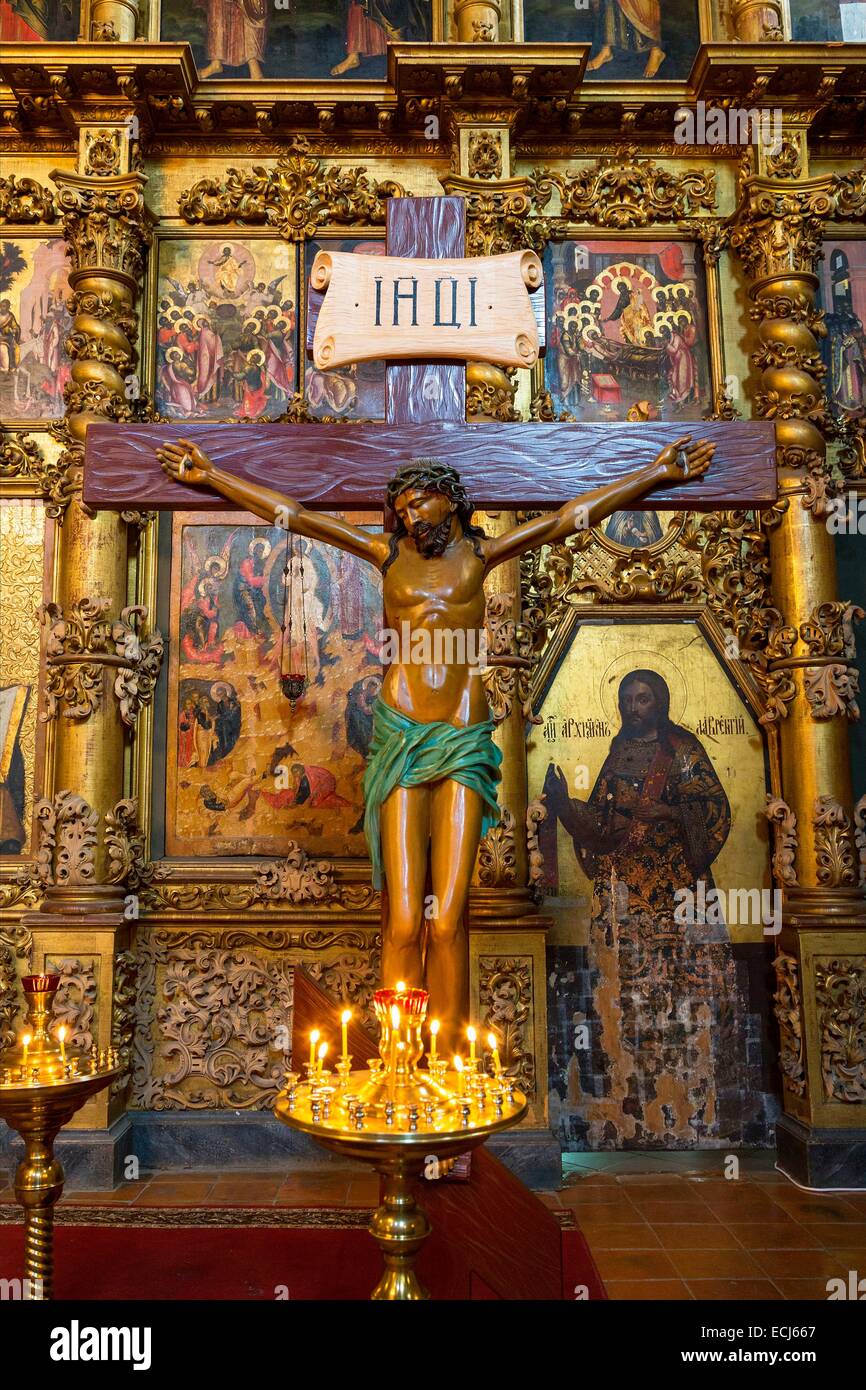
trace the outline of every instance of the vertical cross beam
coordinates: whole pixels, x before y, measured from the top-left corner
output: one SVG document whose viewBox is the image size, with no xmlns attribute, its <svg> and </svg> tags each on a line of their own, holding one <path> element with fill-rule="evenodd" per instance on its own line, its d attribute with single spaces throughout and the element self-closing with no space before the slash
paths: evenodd
<svg viewBox="0 0 866 1390">
<path fill-rule="evenodd" d="M 389 424 L 402 424 L 465 420 L 465 365 L 431 361 L 389 364 L 386 369 L 386 419 Z M 390 198 L 387 204 L 387 228 L 386 251 L 388 255 L 429 259 L 463 257 L 465 248 L 465 201 L 459 197 L 425 197 L 421 198 Z"/>
</svg>

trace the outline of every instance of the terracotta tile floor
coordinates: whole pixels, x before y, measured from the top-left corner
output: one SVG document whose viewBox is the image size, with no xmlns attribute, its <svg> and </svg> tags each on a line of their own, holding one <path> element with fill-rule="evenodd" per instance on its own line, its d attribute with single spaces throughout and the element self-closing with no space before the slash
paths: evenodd
<svg viewBox="0 0 866 1390">
<path fill-rule="evenodd" d="M 866 1194 L 812 1194 L 803 1192 L 776 1170 L 772 1153 L 741 1153 L 738 1180 L 724 1179 L 725 1154 L 705 1152 L 684 1154 L 565 1154 L 561 1187 L 537 1194 L 552 1209 L 572 1209 L 612 1299 L 776 1300 L 787 1299 L 826 1300 L 829 1277 L 847 1278 L 849 1269 L 866 1278 Z M 128 1204 L 140 1207 L 376 1205 L 378 1182 L 363 1165 L 334 1165 L 328 1168 L 225 1172 L 165 1172 L 126 1183 L 114 1192 L 69 1192 L 62 1201 L 81 1205 Z M 0 1204 L 14 1201 L 10 1187 L 0 1187 Z"/>
<path fill-rule="evenodd" d="M 784 1299 L 827 1300 L 827 1279 L 847 1276 L 851 1268 L 866 1276 L 866 1202 L 863 1195 L 804 1193 L 775 1169 L 774 1154 L 740 1153 L 738 1179 L 724 1179 L 725 1154 L 704 1152 L 687 1154 L 564 1154 L 562 1186 L 556 1191 L 540 1194 L 550 1207 L 571 1208 L 590 1247 L 611 1299 L 777 1300 Z"/>
</svg>

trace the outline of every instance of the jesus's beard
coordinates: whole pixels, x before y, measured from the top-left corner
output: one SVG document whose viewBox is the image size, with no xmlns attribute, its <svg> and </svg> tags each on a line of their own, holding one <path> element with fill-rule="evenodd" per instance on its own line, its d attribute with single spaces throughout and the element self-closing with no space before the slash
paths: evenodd
<svg viewBox="0 0 866 1390">
<path fill-rule="evenodd" d="M 452 517 L 449 513 L 439 524 L 418 523 L 414 529 L 412 536 L 418 551 L 424 558 L 434 558 L 442 555 L 448 544 L 450 538 Z"/>
</svg>

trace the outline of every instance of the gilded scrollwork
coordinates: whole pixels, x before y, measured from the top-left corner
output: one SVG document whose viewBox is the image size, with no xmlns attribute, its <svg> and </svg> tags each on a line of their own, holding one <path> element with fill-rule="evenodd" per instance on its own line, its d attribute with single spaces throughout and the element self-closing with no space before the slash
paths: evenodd
<svg viewBox="0 0 866 1390">
<path fill-rule="evenodd" d="M 37 442 L 26 435 L 17 435 L 11 434 L 5 440 L 0 435 L 0 482 L 9 480 L 37 482 L 41 488 L 45 460 L 43 451 Z"/>
<path fill-rule="evenodd" d="M 147 1109 L 258 1109 L 272 1107 L 290 1058 L 294 996 L 294 964 L 266 950 L 219 945 L 187 935 L 176 941 L 172 933 L 144 933 L 135 950 L 137 979 L 132 1067 L 132 1107 Z"/>
<path fill-rule="evenodd" d="M 854 830 L 855 846 L 857 850 L 859 863 L 859 887 L 866 887 L 866 794 L 856 804 L 854 810 Z"/>
<path fill-rule="evenodd" d="M 822 795 L 816 799 L 813 818 L 818 883 L 826 887 L 856 887 L 858 877 L 851 823 L 843 807 L 830 795 Z"/>
<path fill-rule="evenodd" d="M 595 164 L 575 172 L 561 173 L 547 169 L 534 169 L 529 181 L 532 193 L 539 207 L 546 207 L 555 189 L 560 195 L 560 216 L 571 222 L 587 223 L 621 230 L 647 226 L 654 222 L 676 222 L 715 207 L 715 175 L 713 171 L 690 170 L 678 173 L 647 158 L 639 157 L 635 146 L 625 145 L 598 159 Z"/>
<path fill-rule="evenodd" d="M 497 1037 L 503 1072 L 514 1078 L 525 1095 L 534 1096 L 536 1087 L 536 1073 L 531 1034 L 533 987 L 531 957 L 503 957 L 482 955 L 479 960 L 479 980 L 480 1008 L 485 1032 L 491 1030 Z"/>
<path fill-rule="evenodd" d="M 774 850 L 772 860 L 773 871 L 777 881 L 787 888 L 798 887 L 796 863 L 799 842 L 796 815 L 782 798 L 767 793 L 765 813 L 773 828 L 774 834 Z"/>
<path fill-rule="evenodd" d="M 138 973 L 138 961 L 134 951 L 121 951 L 115 956 L 112 998 L 113 1002 L 111 1032 L 111 1045 L 117 1050 L 122 1073 L 112 1084 L 112 1094 L 118 1094 L 125 1090 L 130 1078 L 134 1039 Z"/>
<path fill-rule="evenodd" d="M 815 991 L 821 1042 L 821 1073 L 826 1100 L 861 1105 L 866 1101 L 866 957 L 847 956 L 833 959 L 818 959 L 815 966 Z"/>
<path fill-rule="evenodd" d="M 20 1007 L 20 999 L 16 961 L 24 963 L 25 972 L 31 958 L 33 942 L 31 929 L 10 922 L 0 924 L 0 1051 L 15 1042 L 14 1022 Z"/>
<path fill-rule="evenodd" d="M 798 1097 L 805 1096 L 807 1082 L 806 1075 L 802 1006 L 799 979 L 799 965 L 795 956 L 781 951 L 774 959 L 777 987 L 774 997 L 774 1011 L 780 1033 L 780 1066 L 782 1071 L 784 1087 Z"/>
<path fill-rule="evenodd" d="M 394 181 L 371 181 L 363 167 L 324 166 L 322 160 L 300 148 L 280 159 L 272 170 L 257 165 L 250 170 L 226 169 L 225 178 L 205 177 L 180 194 L 178 202 L 180 214 L 188 223 L 262 225 L 272 226 L 286 240 L 311 239 L 323 225 L 382 225 L 385 220 L 387 199 L 405 195 L 406 190 Z"/>
<path fill-rule="evenodd" d="M 98 993 L 95 965 L 93 959 L 83 960 L 77 957 L 51 957 L 46 960 L 46 969 L 60 975 L 60 984 L 55 1002 L 55 1018 L 67 1027 L 69 1040 L 72 1046 L 89 1052 L 96 1042 L 96 1016 Z"/>
<path fill-rule="evenodd" d="M 39 223 L 50 224 L 56 220 L 56 211 L 53 191 L 45 188 L 33 179 L 0 176 L 0 224 L 18 225 Z"/>
<path fill-rule="evenodd" d="M 88 718 L 102 703 L 105 667 L 118 667 L 113 687 L 123 723 L 133 728 L 141 708 L 151 701 L 164 654 L 164 639 L 157 629 L 146 635 L 139 630 L 149 611 L 141 605 L 124 607 L 118 620 L 112 620 L 107 616 L 112 601 L 85 596 L 74 603 L 66 614 L 57 603 L 47 603 L 40 612 L 47 631 L 46 648 L 47 674 L 45 720 L 62 717 L 79 720 Z"/>
<path fill-rule="evenodd" d="M 487 639 L 487 667 L 482 678 L 494 722 L 501 723 L 511 714 L 516 701 L 524 718 L 534 724 L 541 721 L 533 712 L 530 685 L 532 662 L 532 634 L 529 628 L 514 616 L 515 594 L 498 591 L 488 595 L 486 599 L 485 628 Z"/>
<path fill-rule="evenodd" d="M 41 798 L 35 805 L 39 836 L 35 867 L 36 874 L 44 886 L 76 887 L 92 883 L 95 879 L 98 815 L 81 796 L 64 789 L 52 800 Z"/>
<path fill-rule="evenodd" d="M 345 951 L 333 959 L 318 958 L 304 964 L 303 970 L 318 986 L 334 1000 L 335 1005 L 346 1004 L 352 1005 L 359 1022 L 373 1037 L 378 1038 L 378 1028 L 372 1008 L 372 996 L 380 984 L 381 972 L 380 952 L 375 949 L 360 951 Z"/>
<path fill-rule="evenodd" d="M 468 155 L 468 168 L 469 176 L 487 180 L 502 178 L 503 166 L 502 137 L 499 131 L 492 130 L 472 131 L 469 136 Z"/>
<path fill-rule="evenodd" d="M 488 831 L 480 843 L 478 855 L 478 877 L 480 885 L 486 888 L 514 886 L 517 881 L 516 865 L 515 820 L 513 814 L 503 807 L 499 823 Z"/>
<path fill-rule="evenodd" d="M 538 905 L 542 899 L 541 885 L 544 875 L 544 859 L 540 844 L 539 827 L 547 819 L 548 813 L 545 804 L 546 794 L 542 793 L 528 804 L 526 816 L 527 848 L 527 870 L 528 884 L 534 900 Z"/>
</svg>

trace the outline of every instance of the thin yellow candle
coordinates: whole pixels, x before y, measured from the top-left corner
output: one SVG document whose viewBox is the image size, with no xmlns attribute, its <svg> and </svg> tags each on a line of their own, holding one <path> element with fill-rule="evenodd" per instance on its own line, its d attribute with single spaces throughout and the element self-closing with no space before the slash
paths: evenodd
<svg viewBox="0 0 866 1390">
<path fill-rule="evenodd" d="M 61 1025 L 57 1031 L 57 1035 L 60 1046 L 61 1063 L 65 1066 L 66 1060 L 65 1041 L 67 1033 L 66 1025 Z"/>
<path fill-rule="evenodd" d="M 470 1051 L 469 1060 L 471 1064 L 476 1061 L 476 1048 L 477 1032 L 471 1025 L 467 1030 L 467 1035 L 470 1046 Z"/>
<path fill-rule="evenodd" d="M 342 1057 L 344 1061 L 348 1059 L 348 1024 L 352 1016 L 351 1010 L 347 1009 L 341 1013 L 342 1037 Z"/>
<path fill-rule="evenodd" d="M 458 1094 L 462 1099 L 465 1095 L 465 1086 L 464 1065 L 462 1057 L 456 1055 L 453 1060 L 453 1065 L 458 1077 Z"/>
<path fill-rule="evenodd" d="M 310 1073 L 312 1076 L 316 1062 L 316 1046 L 319 1041 L 320 1035 L 320 1031 L 316 1029 L 310 1033 L 310 1054 L 309 1063 Z"/>
<path fill-rule="evenodd" d="M 437 1036 L 440 1029 L 440 1021 L 437 1019 L 433 1019 L 430 1024 L 431 1041 L 430 1056 L 431 1061 L 436 1060 L 437 1054 Z"/>
<path fill-rule="evenodd" d="M 390 1012 L 391 1022 L 389 1069 L 389 1095 L 391 1100 L 395 1098 L 397 1049 L 401 1019 L 400 1011 L 396 1005 L 392 1004 Z"/>
<path fill-rule="evenodd" d="M 318 1049 L 318 1071 L 321 1076 L 324 1059 L 328 1051 L 328 1046 L 327 1042 L 323 1042 Z"/>
<path fill-rule="evenodd" d="M 495 1035 L 492 1032 L 488 1034 L 488 1044 L 492 1053 L 495 1075 L 499 1076 L 501 1071 L 501 1064 Z"/>
<path fill-rule="evenodd" d="M 28 1059 L 28 1050 L 33 1037 L 28 1033 L 23 1033 L 21 1040 L 23 1050 L 22 1065 L 26 1067 Z"/>
</svg>

